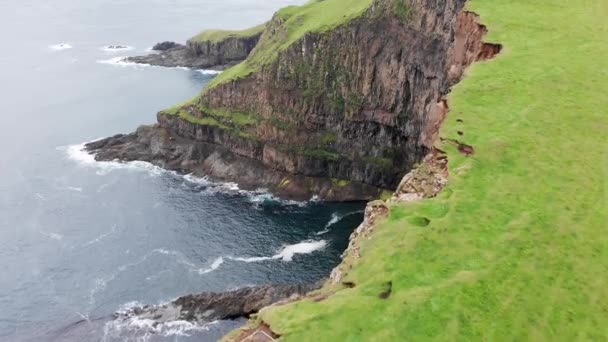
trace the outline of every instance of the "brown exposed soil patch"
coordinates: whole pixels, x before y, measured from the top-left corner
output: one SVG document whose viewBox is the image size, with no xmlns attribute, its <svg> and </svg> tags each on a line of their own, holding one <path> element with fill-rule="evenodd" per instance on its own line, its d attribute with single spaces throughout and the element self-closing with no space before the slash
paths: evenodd
<svg viewBox="0 0 608 342">
<path fill-rule="evenodd" d="M 260 325 L 254 328 L 247 329 L 243 329 L 239 335 L 235 337 L 234 341 L 239 342 L 263 342 L 276 341 L 281 336 L 273 332 L 270 328 L 268 324 L 262 322 Z"/>
<path fill-rule="evenodd" d="M 483 44 L 479 53 L 476 60 L 479 61 L 488 60 L 493 58 L 501 52 L 503 47 L 501 44 L 489 43 L 483 43 Z"/>
<path fill-rule="evenodd" d="M 441 138 L 441 141 L 448 142 L 456 145 L 458 149 L 459 152 L 467 156 L 471 155 L 475 153 L 475 150 L 473 146 L 466 144 L 463 143 L 455 139 L 447 139 Z"/>
</svg>

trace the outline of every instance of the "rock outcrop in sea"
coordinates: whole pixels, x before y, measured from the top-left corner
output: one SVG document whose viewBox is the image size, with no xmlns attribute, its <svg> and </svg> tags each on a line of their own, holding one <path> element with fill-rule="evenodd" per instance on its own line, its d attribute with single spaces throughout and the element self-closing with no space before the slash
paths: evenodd
<svg viewBox="0 0 608 342">
<path fill-rule="evenodd" d="M 196 69 L 209 69 L 222 70 L 245 60 L 249 54 L 254 49 L 262 34 L 263 26 L 260 26 L 254 30 L 236 31 L 205 31 L 187 41 L 186 45 L 179 44 L 174 42 L 165 42 L 157 43 L 152 50 L 159 52 L 143 56 L 129 57 L 125 59 L 127 62 L 152 65 L 166 67 L 184 67 Z"/>
</svg>

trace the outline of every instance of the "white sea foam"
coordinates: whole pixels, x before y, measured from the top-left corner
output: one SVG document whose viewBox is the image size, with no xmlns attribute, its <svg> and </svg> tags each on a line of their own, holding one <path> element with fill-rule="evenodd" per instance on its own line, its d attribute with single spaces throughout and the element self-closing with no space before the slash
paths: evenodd
<svg viewBox="0 0 608 342">
<path fill-rule="evenodd" d="M 74 48 L 69 44 L 65 43 L 61 43 L 59 44 L 50 45 L 49 47 L 51 50 L 58 51 L 70 49 Z"/>
<path fill-rule="evenodd" d="M 223 72 L 221 71 L 215 70 L 201 69 L 196 70 L 196 71 L 204 75 L 217 75 Z"/>
<path fill-rule="evenodd" d="M 352 212 L 342 215 L 340 215 L 336 213 L 333 213 L 331 218 L 324 228 L 324 229 L 314 234 L 318 236 L 323 235 L 329 232 L 330 232 L 332 226 L 336 224 L 345 218 L 350 216 L 353 215 L 363 213 L 363 211 L 354 211 L 356 212 Z"/>
<path fill-rule="evenodd" d="M 102 47 L 101 46 L 100 50 L 113 53 L 127 51 L 134 50 L 134 47 L 125 45 L 110 45 Z"/>
<path fill-rule="evenodd" d="M 314 201 L 314 198 L 308 201 L 301 201 L 289 200 L 281 199 L 273 195 L 266 189 L 259 189 L 254 191 L 247 191 L 241 190 L 242 194 L 247 196 L 250 202 L 259 207 L 260 205 L 271 202 L 278 203 L 284 205 L 304 207 L 308 205 Z"/>
<path fill-rule="evenodd" d="M 212 326 L 217 324 L 217 322 L 213 322 L 201 325 L 186 321 L 181 320 L 162 323 L 149 319 L 143 319 L 136 316 L 129 316 L 131 317 L 120 318 L 106 323 L 104 327 L 104 335 L 102 341 L 126 340 L 131 341 L 150 341 L 154 336 L 171 337 L 177 338 L 178 336 L 189 337 L 194 333 L 198 332 L 209 331 Z"/>
<path fill-rule="evenodd" d="M 50 232 L 50 233 L 42 231 L 40 231 L 41 234 L 50 238 L 51 239 L 59 241 L 63 239 L 63 235 L 56 233 Z"/>
<path fill-rule="evenodd" d="M 91 240 L 84 244 L 83 245 L 82 247 L 87 247 L 89 246 L 97 243 L 104 239 L 113 233 L 114 233 L 117 227 L 117 225 L 113 225 L 110 231 L 99 236 L 92 240 Z"/>
<path fill-rule="evenodd" d="M 98 60 L 97 63 L 125 67 L 145 68 L 152 67 L 157 68 L 172 69 L 187 70 L 191 69 L 184 67 L 164 67 L 152 65 L 144 63 L 137 63 L 131 62 L 127 60 L 128 56 L 119 56 L 121 57 L 116 57 L 108 59 L 102 60 Z"/>
<path fill-rule="evenodd" d="M 231 260 L 245 262 L 249 263 L 256 262 L 264 261 L 273 259 L 273 257 L 248 257 L 250 258 L 244 257 L 230 257 Z"/>
<path fill-rule="evenodd" d="M 202 268 L 198 270 L 198 273 L 201 275 L 206 274 L 212 272 L 217 269 L 223 264 L 224 260 L 222 257 L 218 257 L 220 258 L 215 259 L 211 265 L 210 268 L 204 269 Z"/>
<path fill-rule="evenodd" d="M 126 59 L 129 57 L 123 56 L 119 57 L 115 57 L 108 59 L 102 60 L 98 60 L 97 63 L 104 64 L 106 64 L 118 66 L 131 66 L 135 67 L 142 66 L 147 66 L 144 64 L 136 64 L 138 63 L 128 62 Z"/>
<path fill-rule="evenodd" d="M 124 162 L 112 161 L 102 161 L 100 162 L 96 161 L 94 155 L 89 153 L 84 150 L 85 143 L 81 144 L 64 147 L 58 149 L 66 151 L 68 158 L 76 162 L 83 167 L 88 167 L 97 168 L 97 175 L 105 175 L 116 170 L 143 171 L 147 172 L 152 176 L 158 176 L 166 171 L 150 163 L 141 161 Z"/>
<path fill-rule="evenodd" d="M 82 192 L 83 190 L 83 188 L 79 187 L 75 187 L 69 186 L 65 189 L 72 191 L 78 192 Z"/>
<path fill-rule="evenodd" d="M 240 261 L 249 263 L 256 262 L 271 260 L 282 260 L 286 262 L 292 261 L 294 256 L 297 254 L 310 254 L 314 252 L 322 249 L 327 246 L 327 242 L 324 240 L 317 241 L 309 240 L 297 244 L 289 245 L 285 246 L 276 254 L 270 257 L 231 257 L 230 260 Z"/>
<path fill-rule="evenodd" d="M 98 60 L 97 63 L 124 67 L 147 68 L 147 67 L 168 69 L 191 70 L 190 68 L 184 67 L 166 67 L 153 65 L 145 63 L 137 63 L 128 61 L 128 56 L 120 56 L 108 59 Z M 195 71 L 203 75 L 219 75 L 222 71 L 206 69 L 196 69 Z M 120 52 L 125 50 L 113 50 L 110 52 Z"/>
<path fill-rule="evenodd" d="M 279 258 L 285 261 L 291 261 L 294 255 L 299 254 L 310 254 L 314 252 L 322 249 L 326 247 L 327 243 L 324 239 L 319 241 L 309 241 L 303 242 L 293 245 L 289 245 L 283 248 L 284 249 L 272 258 Z"/>
<path fill-rule="evenodd" d="M 203 192 L 207 194 L 225 193 L 246 196 L 254 206 L 259 207 L 265 203 L 274 202 L 284 205 L 304 207 L 310 204 L 318 201 L 318 197 L 314 196 L 308 201 L 302 201 L 284 200 L 270 194 L 267 189 L 260 189 L 253 191 L 243 190 L 239 188 L 238 184 L 231 182 L 213 182 L 206 176 L 201 177 L 190 174 L 181 176 L 177 172 L 166 170 L 147 162 L 139 161 L 122 162 L 118 161 L 96 161 L 95 156 L 85 150 L 86 143 L 60 147 L 57 149 L 64 151 L 69 159 L 76 162 L 82 167 L 95 168 L 100 176 L 106 175 L 113 171 L 120 170 L 146 172 L 151 176 L 155 177 L 165 174 L 170 174 L 176 177 L 181 177 L 188 183 L 204 187 Z"/>
</svg>

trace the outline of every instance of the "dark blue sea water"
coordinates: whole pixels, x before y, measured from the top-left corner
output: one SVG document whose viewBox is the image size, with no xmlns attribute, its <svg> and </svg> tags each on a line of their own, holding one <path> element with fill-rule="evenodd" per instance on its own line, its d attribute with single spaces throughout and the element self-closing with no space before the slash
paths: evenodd
<svg viewBox="0 0 608 342">
<path fill-rule="evenodd" d="M 0 2 L 0 26 L 2 50 L 0 57 L 0 145 L 3 149 L 0 158 L 0 341 L 211 341 L 242 322 L 218 322 L 204 327 L 183 323 L 154 327 L 140 320 L 117 325 L 108 319 L 111 314 L 134 303 L 159 304 L 189 293 L 235 289 L 242 286 L 278 282 L 309 282 L 324 278 L 337 263 L 352 229 L 361 221 L 363 204 L 284 203 L 273 199 L 265 193 L 243 193 L 233 184 L 214 184 L 204 180 L 181 176 L 141 163 L 96 163 L 79 151 L 78 144 L 117 133 L 133 131 L 138 125 L 153 123 L 157 111 L 192 97 L 213 77 L 200 71 L 121 65 L 103 62 L 122 56 L 142 54 L 158 40 L 183 40 L 205 28 L 242 28 L 265 22 L 277 8 L 304 0 L 4 0 Z M 130 45 L 132 51 L 104 52 L 104 45 Z"/>
</svg>

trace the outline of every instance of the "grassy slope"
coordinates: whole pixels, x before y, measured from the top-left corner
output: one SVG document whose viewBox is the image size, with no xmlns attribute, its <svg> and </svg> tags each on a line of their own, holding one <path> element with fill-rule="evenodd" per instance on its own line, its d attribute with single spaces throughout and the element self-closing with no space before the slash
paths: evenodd
<svg viewBox="0 0 608 342">
<path fill-rule="evenodd" d="M 250 28 L 242 30 L 206 30 L 191 38 L 190 40 L 194 42 L 205 42 L 203 41 L 217 42 L 221 41 L 225 39 L 233 37 L 242 38 L 255 36 L 257 34 L 262 32 L 265 29 L 266 23 Z"/>
<path fill-rule="evenodd" d="M 492 32 L 487 40 L 505 43 L 505 51 L 498 59 L 475 65 L 450 97 L 452 110 L 442 130 L 442 137 L 458 138 L 456 130 L 465 131 L 464 141 L 475 146 L 477 151 L 473 157 L 464 158 L 452 147 L 446 146 L 450 159 L 450 185 L 439 198 L 393 208 L 391 216 L 363 246 L 361 259 L 346 279 L 357 283 L 357 288 L 343 290 L 320 303 L 304 302 L 264 311 L 260 316 L 288 341 L 509 340 L 608 340 L 608 72 L 608 2 L 604 0 L 476 0 L 469 3 L 469 8 L 479 13 Z M 393 295 L 387 300 L 378 299 L 386 281 L 393 281 Z M 416 216 L 431 218 L 431 224 L 424 228 L 416 226 Z"/>
<path fill-rule="evenodd" d="M 279 34 L 271 36 L 265 35 L 247 60 L 225 71 L 210 82 L 208 89 L 230 80 L 244 77 L 257 70 L 262 66 L 271 63 L 278 57 L 278 53 L 282 51 L 309 32 L 322 32 L 330 30 L 359 16 L 372 4 L 373 0 L 348 0 L 346 4 L 344 0 L 312 0 L 301 6 L 289 6 L 280 10 L 277 14 L 284 20 L 283 26 L 287 31 L 286 35 Z"/>
</svg>

